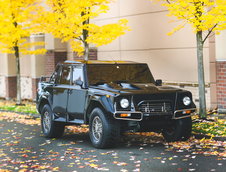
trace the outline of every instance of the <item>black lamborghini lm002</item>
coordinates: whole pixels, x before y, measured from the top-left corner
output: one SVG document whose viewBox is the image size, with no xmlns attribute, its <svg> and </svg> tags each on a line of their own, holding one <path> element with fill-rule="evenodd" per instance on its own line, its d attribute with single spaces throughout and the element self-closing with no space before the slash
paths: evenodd
<svg viewBox="0 0 226 172">
<path fill-rule="evenodd" d="M 149 69 L 147 64 L 141 63 L 118 61 L 119 62 L 105 61 L 65 61 L 64 63 L 58 64 L 55 71 L 51 77 L 42 77 L 38 85 L 37 100 L 37 109 L 41 116 L 42 131 L 46 137 L 58 137 L 63 136 L 65 125 L 89 125 L 89 133 L 90 139 L 94 147 L 99 148 L 104 148 L 111 147 L 117 144 L 122 133 L 128 131 L 150 132 L 149 131 L 161 132 L 167 142 L 175 141 L 186 140 L 191 136 L 191 130 L 192 126 L 191 115 L 197 109 L 193 102 L 191 92 L 176 88 L 166 86 L 162 86 L 162 80 L 155 81 Z"/>
</svg>

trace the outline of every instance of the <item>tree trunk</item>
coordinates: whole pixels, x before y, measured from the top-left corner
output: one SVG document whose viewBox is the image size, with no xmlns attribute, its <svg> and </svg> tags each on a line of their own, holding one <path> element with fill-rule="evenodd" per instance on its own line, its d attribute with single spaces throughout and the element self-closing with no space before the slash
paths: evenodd
<svg viewBox="0 0 226 172">
<path fill-rule="evenodd" d="M 84 60 L 87 61 L 88 61 L 89 57 L 89 45 L 86 40 L 88 37 L 88 31 L 87 30 L 83 30 L 83 38 L 84 52 Z M 88 21 L 87 21 L 83 23 L 88 23 Z"/>
<path fill-rule="evenodd" d="M 199 91 L 199 114 L 200 118 L 206 118 L 206 106 L 205 89 L 205 82 L 204 73 L 203 56 L 203 44 L 202 35 L 202 31 L 198 31 L 196 35 L 197 43 L 197 53 L 198 69 L 198 75 Z"/>
<path fill-rule="evenodd" d="M 17 105 L 21 105 L 22 104 L 21 97 L 21 81 L 20 70 L 20 66 L 19 51 L 19 47 L 16 45 L 14 48 L 15 54 L 14 52 L 16 59 L 16 68 L 17 84 L 17 96 L 16 103 Z"/>
<path fill-rule="evenodd" d="M 88 30 L 84 29 L 83 28 L 83 32 L 82 35 L 83 33 L 83 38 L 84 52 L 84 60 L 87 61 L 88 61 L 89 57 L 89 45 L 86 40 L 88 38 L 89 34 Z M 89 19 L 88 19 L 84 21 L 83 24 L 84 25 L 90 24 L 89 23 Z M 81 15 L 84 16 L 85 14 L 83 11 Z"/>
<path fill-rule="evenodd" d="M 89 45 L 85 40 L 84 45 L 84 50 L 85 48 L 84 55 L 84 60 L 87 61 L 88 61 L 89 57 Z"/>
</svg>

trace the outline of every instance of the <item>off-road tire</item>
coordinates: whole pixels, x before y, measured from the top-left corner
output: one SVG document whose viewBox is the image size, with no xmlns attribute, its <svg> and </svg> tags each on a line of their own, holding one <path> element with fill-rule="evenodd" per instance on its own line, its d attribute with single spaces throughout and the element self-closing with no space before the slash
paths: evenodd
<svg viewBox="0 0 226 172">
<path fill-rule="evenodd" d="M 41 123 L 42 131 L 45 137 L 50 138 L 57 138 L 61 137 L 64 133 L 65 125 L 62 123 L 53 121 L 53 113 L 49 105 L 48 104 L 44 105 L 44 106 L 42 110 L 41 117 Z"/>
<path fill-rule="evenodd" d="M 168 142 L 180 141 L 184 141 L 188 140 L 191 136 L 192 126 L 192 122 L 191 117 L 187 117 L 189 118 L 178 119 L 173 121 L 173 124 L 168 127 L 164 128 L 162 132 L 163 135 L 165 140 Z"/>
<path fill-rule="evenodd" d="M 94 108 L 96 109 L 93 109 L 90 116 L 89 125 L 89 133 L 90 139 L 94 147 L 102 149 L 104 148 L 108 148 L 116 146 L 119 141 L 120 135 L 120 125 L 119 121 L 112 119 L 111 119 L 109 114 L 104 113 L 104 111 L 103 110 L 99 108 Z M 97 129 L 100 129 L 98 135 L 98 133 Z"/>
</svg>

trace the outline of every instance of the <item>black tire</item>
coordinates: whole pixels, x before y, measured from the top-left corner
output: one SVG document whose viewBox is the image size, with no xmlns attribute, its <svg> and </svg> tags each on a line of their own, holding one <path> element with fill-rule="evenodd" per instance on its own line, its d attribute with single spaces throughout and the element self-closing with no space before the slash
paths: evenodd
<svg viewBox="0 0 226 172">
<path fill-rule="evenodd" d="M 184 123 L 185 131 L 184 129 L 182 135 L 181 140 L 184 141 L 188 140 L 191 136 L 192 130 L 192 121 L 191 117 L 183 119 L 185 120 Z"/>
<path fill-rule="evenodd" d="M 189 118 L 187 118 L 175 120 L 174 121 L 172 125 L 164 129 L 163 129 L 162 133 L 164 137 L 164 139 L 168 142 L 180 141 L 184 141 L 188 140 L 191 136 L 192 126 L 192 121 L 190 116 Z"/>
<path fill-rule="evenodd" d="M 120 126 L 119 121 L 113 120 L 115 119 L 110 119 L 110 116 L 108 116 L 99 108 L 95 108 L 91 113 L 90 117 L 89 126 L 89 133 L 90 139 L 94 147 L 99 148 L 109 148 L 117 145 L 118 142 L 120 137 Z"/>
<path fill-rule="evenodd" d="M 42 110 L 41 117 L 41 123 L 42 131 L 45 137 L 52 138 L 57 138 L 61 137 L 64 133 L 65 125 L 61 123 L 57 122 L 54 122 L 53 119 L 53 113 L 49 105 L 48 104 L 44 105 L 44 106 Z"/>
</svg>

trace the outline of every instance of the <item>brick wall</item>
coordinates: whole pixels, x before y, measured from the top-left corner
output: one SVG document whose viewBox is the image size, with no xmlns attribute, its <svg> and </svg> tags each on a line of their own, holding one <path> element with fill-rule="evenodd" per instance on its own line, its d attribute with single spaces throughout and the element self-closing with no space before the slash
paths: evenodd
<svg viewBox="0 0 226 172">
<path fill-rule="evenodd" d="M 36 94 L 38 86 L 38 81 L 39 83 L 40 78 L 32 78 L 32 99 L 35 100 L 36 98 Z"/>
<path fill-rule="evenodd" d="M 55 70 L 55 66 L 60 62 L 62 62 L 66 60 L 67 58 L 67 52 L 60 52 L 48 51 L 46 54 L 46 59 L 45 70 L 45 74 L 46 76 L 50 76 L 53 72 Z"/>
<path fill-rule="evenodd" d="M 60 62 L 67 60 L 67 52 L 62 52 L 48 51 L 46 54 L 45 73 L 46 76 L 50 76 L 53 72 L 55 70 L 55 66 Z M 5 80 L 4 82 L 6 86 L 5 87 L 6 93 L 4 97 L 7 99 L 16 98 L 17 89 L 16 86 L 16 76 L 11 76 L 13 77 L 5 77 L 4 76 Z M 37 85 L 39 81 L 40 78 L 31 78 L 31 88 L 28 88 L 32 90 L 31 99 L 35 100 L 36 99 L 36 95 Z M 89 59 L 92 60 L 97 60 L 97 49 L 90 49 Z M 74 56 L 73 60 L 79 59 L 83 59 L 83 57 L 79 57 L 74 54 Z M 26 96 L 26 100 L 27 99 L 30 97 Z"/>
<path fill-rule="evenodd" d="M 218 107 L 219 111 L 226 111 L 226 61 L 217 61 L 216 69 L 217 75 L 216 74 L 217 80 L 217 95 Z"/>
<path fill-rule="evenodd" d="M 16 82 L 17 84 L 16 77 L 17 76 L 13 76 L 9 77 L 5 77 L 6 91 L 6 99 L 8 99 L 15 98 L 17 93 L 17 87 Z"/>
</svg>

